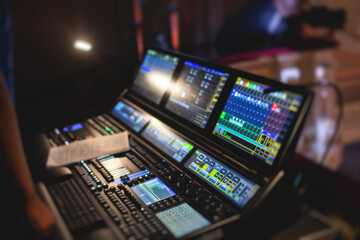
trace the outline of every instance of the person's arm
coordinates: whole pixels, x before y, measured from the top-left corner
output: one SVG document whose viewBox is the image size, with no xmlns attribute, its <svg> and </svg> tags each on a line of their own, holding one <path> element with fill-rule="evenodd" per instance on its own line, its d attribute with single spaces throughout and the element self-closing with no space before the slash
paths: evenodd
<svg viewBox="0 0 360 240">
<path fill-rule="evenodd" d="M 47 207 L 41 200 L 37 194 L 26 159 L 22 144 L 15 108 L 8 91 L 3 73 L 0 70 L 0 152 L 0 166 L 9 179 L 15 192 L 22 201 L 22 206 L 37 237 L 42 238 L 47 237 L 51 234 L 52 226 L 54 225 L 55 219 L 53 215 Z"/>
</svg>

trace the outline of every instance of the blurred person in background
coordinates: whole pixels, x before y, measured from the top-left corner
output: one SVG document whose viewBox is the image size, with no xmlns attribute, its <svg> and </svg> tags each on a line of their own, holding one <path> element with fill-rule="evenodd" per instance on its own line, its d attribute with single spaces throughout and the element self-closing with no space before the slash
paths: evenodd
<svg viewBox="0 0 360 240">
<path fill-rule="evenodd" d="M 260 50 L 279 47 L 308 48 L 325 45 L 333 42 L 332 35 L 333 29 L 343 27 L 345 20 L 345 11 L 330 11 L 323 7 L 312 7 L 304 0 L 251 0 L 243 7 L 241 11 L 228 19 L 218 32 L 216 42 L 219 55 L 223 56 L 236 53 Z M 322 31 L 318 30 L 322 27 Z"/>
</svg>

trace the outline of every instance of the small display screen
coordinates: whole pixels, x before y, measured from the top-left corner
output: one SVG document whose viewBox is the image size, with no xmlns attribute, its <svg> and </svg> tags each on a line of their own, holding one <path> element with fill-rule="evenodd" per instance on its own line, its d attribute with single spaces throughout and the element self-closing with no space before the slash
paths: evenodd
<svg viewBox="0 0 360 240">
<path fill-rule="evenodd" d="M 276 91 L 268 93 L 264 93 L 264 89 L 268 89 L 271 87 L 256 82 L 238 78 L 234 87 L 219 118 L 213 131 L 213 134 L 266 162 L 268 165 L 272 165 L 279 151 L 287 133 L 304 98 L 299 94 L 293 93 L 286 91 Z"/>
<path fill-rule="evenodd" d="M 163 96 L 169 85 L 174 71 L 179 62 L 178 58 L 170 55 L 158 52 L 154 50 L 149 49 L 146 54 L 138 72 L 134 82 L 131 88 L 131 90 L 153 102 L 159 104 Z"/>
<path fill-rule="evenodd" d="M 260 186 L 249 180 L 221 163 L 198 149 L 190 158 L 185 164 L 185 167 L 189 169 L 195 173 L 203 179 L 210 185 L 216 189 L 224 195 L 241 208 L 243 208 L 258 190 Z"/>
<path fill-rule="evenodd" d="M 107 155 L 109 156 L 105 156 L 97 158 L 97 159 L 102 166 L 110 173 L 113 178 L 115 183 L 117 184 L 121 182 L 121 177 L 126 175 L 135 174 L 139 172 L 139 169 L 126 157 L 117 157 L 113 155 Z"/>
<path fill-rule="evenodd" d="M 111 113 L 115 116 L 125 124 L 136 132 L 139 132 L 145 125 L 149 120 L 150 119 L 146 115 L 141 113 L 132 107 L 125 103 L 121 101 L 119 101 L 113 109 Z"/>
<path fill-rule="evenodd" d="M 179 238 L 184 236 L 195 231 L 210 225 L 210 221 L 209 221 L 201 215 L 189 205 L 186 202 L 177 206 L 163 211 L 156 214 L 156 215 L 160 220 L 175 237 Z"/>
<path fill-rule="evenodd" d="M 218 100 L 229 74 L 210 68 L 202 66 L 192 62 L 186 61 L 183 68 L 171 93 L 168 101 L 166 107 L 168 110 L 176 114 L 202 128 L 205 128 L 209 118 Z"/>
<path fill-rule="evenodd" d="M 149 180 L 132 187 L 131 188 L 136 194 L 144 203 L 145 205 L 149 205 L 157 202 L 172 196 L 176 195 L 173 191 L 164 184 L 160 179 L 156 178 Z"/>
<path fill-rule="evenodd" d="M 80 123 L 75 123 L 77 124 L 72 124 L 74 125 L 64 127 L 63 130 L 65 132 L 73 132 L 78 130 L 83 129 L 83 125 Z"/>
<path fill-rule="evenodd" d="M 141 134 L 143 137 L 163 151 L 168 155 L 178 162 L 181 162 L 193 148 L 193 146 L 177 135 L 169 130 L 166 126 L 157 120 L 153 119 L 150 123 Z"/>
</svg>

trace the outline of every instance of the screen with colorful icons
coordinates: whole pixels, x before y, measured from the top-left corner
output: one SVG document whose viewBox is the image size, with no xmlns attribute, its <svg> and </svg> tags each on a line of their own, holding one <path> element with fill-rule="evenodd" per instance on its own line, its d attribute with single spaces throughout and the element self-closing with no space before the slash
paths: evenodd
<svg viewBox="0 0 360 240">
<path fill-rule="evenodd" d="M 166 109 L 204 129 L 216 104 L 226 82 L 230 74 L 224 72 L 197 64 L 193 62 L 186 61 L 183 67 L 175 85 L 170 95 L 170 97 L 166 105 Z"/>
<path fill-rule="evenodd" d="M 189 143 L 182 138 L 176 134 L 170 131 L 166 126 L 166 125 L 157 120 L 152 119 L 149 125 L 145 128 L 141 134 L 143 137 L 156 146 L 161 150 L 178 162 L 181 162 L 188 154 L 193 148 L 193 145 Z"/>
<path fill-rule="evenodd" d="M 267 93 L 263 91 L 271 88 L 266 85 L 244 79 L 239 77 L 236 82 L 218 120 L 214 129 L 213 134 L 230 143 L 255 156 L 270 165 L 272 165 L 280 149 L 286 135 L 304 98 L 299 94 L 293 93 L 286 91 L 275 91 Z"/>
<path fill-rule="evenodd" d="M 146 54 L 135 79 L 134 83 L 131 88 L 131 90 L 144 97 L 156 104 L 159 104 L 171 81 L 172 76 L 179 62 L 179 58 L 172 56 L 168 54 L 149 49 Z"/>
<path fill-rule="evenodd" d="M 197 150 L 189 159 L 185 164 L 185 167 L 189 169 L 203 179 L 210 185 L 220 192 L 241 208 L 243 208 L 258 190 L 260 186 L 249 180 L 241 175 L 200 150 Z"/>
</svg>

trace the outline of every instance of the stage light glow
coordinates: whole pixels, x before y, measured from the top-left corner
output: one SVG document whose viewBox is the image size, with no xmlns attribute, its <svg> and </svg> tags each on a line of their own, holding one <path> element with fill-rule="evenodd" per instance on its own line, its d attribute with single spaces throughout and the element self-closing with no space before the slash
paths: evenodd
<svg viewBox="0 0 360 240">
<path fill-rule="evenodd" d="M 78 40 L 74 42 L 74 48 L 78 49 L 79 50 L 88 52 L 92 50 L 93 47 L 91 43 L 85 41 L 79 40 Z"/>
</svg>

